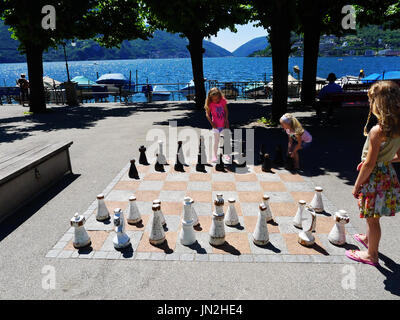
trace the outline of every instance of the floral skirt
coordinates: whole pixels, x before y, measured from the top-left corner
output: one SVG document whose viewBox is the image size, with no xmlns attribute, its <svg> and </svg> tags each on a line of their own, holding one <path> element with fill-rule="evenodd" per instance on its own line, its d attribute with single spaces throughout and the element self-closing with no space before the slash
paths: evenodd
<svg viewBox="0 0 400 320">
<path fill-rule="evenodd" d="M 386 216 L 394 216 L 396 212 L 400 212 L 400 185 L 395 170 L 390 162 L 381 162 L 376 164 L 376 165 L 370 176 L 369 182 L 362 186 L 359 197 L 358 203 L 360 211 L 360 218 L 376 218 Z"/>
</svg>

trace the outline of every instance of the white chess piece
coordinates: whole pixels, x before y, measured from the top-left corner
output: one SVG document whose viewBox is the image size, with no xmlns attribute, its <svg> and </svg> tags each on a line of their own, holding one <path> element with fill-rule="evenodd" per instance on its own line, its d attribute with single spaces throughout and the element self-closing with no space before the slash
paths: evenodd
<svg viewBox="0 0 400 320">
<path fill-rule="evenodd" d="M 153 218 L 151 230 L 149 238 L 150 243 L 154 245 L 159 245 L 165 242 L 166 238 L 165 239 L 165 234 L 161 221 L 160 205 L 157 204 L 152 206 L 153 214 Z"/>
<path fill-rule="evenodd" d="M 324 207 L 322 199 L 322 191 L 323 191 L 322 187 L 317 187 L 319 186 L 315 187 L 315 194 L 310 204 L 310 205 L 314 210 L 315 212 L 319 213 L 324 212 Z"/>
<path fill-rule="evenodd" d="M 125 232 L 125 223 L 124 214 L 120 208 L 118 208 L 114 210 L 114 222 L 116 235 L 113 239 L 113 242 L 115 249 L 122 249 L 128 247 L 130 244 L 130 238 Z"/>
<path fill-rule="evenodd" d="M 163 151 L 163 142 L 161 140 L 157 143 L 159 144 L 159 149 L 157 155 L 157 159 L 158 163 L 165 165 L 167 164 L 167 161 Z"/>
<path fill-rule="evenodd" d="M 346 242 L 346 235 L 345 226 L 348 222 L 349 224 L 350 219 L 346 211 L 344 210 L 338 210 L 340 211 L 336 212 L 334 216 L 335 224 L 330 232 L 328 236 L 328 240 L 333 244 L 341 246 L 345 244 Z"/>
<path fill-rule="evenodd" d="M 192 199 L 188 197 L 187 196 L 184 200 L 184 213 L 182 221 L 182 228 L 180 234 L 180 243 L 186 246 L 190 246 L 196 242 L 196 237 L 195 232 L 193 228 L 194 223 L 192 213 L 192 206 L 191 201 Z"/>
<path fill-rule="evenodd" d="M 224 203 L 224 199 L 222 198 L 222 194 L 217 194 L 217 198 L 214 202 L 215 207 L 215 211 L 213 212 L 212 223 L 210 229 L 209 235 L 210 235 L 209 243 L 212 245 L 217 246 L 221 245 L 225 243 L 225 237 L 224 214 L 223 209 Z"/>
<path fill-rule="evenodd" d="M 153 205 L 159 205 L 160 207 L 160 217 L 161 223 L 163 227 L 166 227 L 167 224 L 163 213 L 161 207 L 161 200 L 158 199 L 153 201 Z"/>
<path fill-rule="evenodd" d="M 268 222 L 272 220 L 273 219 L 272 214 L 272 212 L 270 208 L 269 202 L 270 198 L 269 195 L 265 194 L 263 196 L 263 203 L 266 207 L 266 222 Z"/>
<path fill-rule="evenodd" d="M 73 247 L 77 249 L 87 247 L 87 246 L 91 245 L 91 240 L 84 226 L 84 225 L 86 221 L 85 217 L 76 213 L 72 219 L 70 221 L 71 226 L 74 227 L 74 234 Z"/>
<path fill-rule="evenodd" d="M 263 202 L 259 206 L 259 212 L 257 221 L 255 229 L 252 236 L 253 236 L 253 240 L 254 244 L 262 246 L 268 244 L 269 242 L 269 235 L 267 222 L 266 218 L 267 208 Z"/>
<path fill-rule="evenodd" d="M 110 217 L 109 211 L 108 210 L 104 201 L 104 196 L 103 194 L 99 194 L 97 197 L 97 203 L 98 201 L 97 209 L 96 220 L 99 221 L 104 221 L 109 219 Z"/>
<path fill-rule="evenodd" d="M 141 222 L 142 220 L 141 215 L 137 206 L 136 202 L 136 198 L 135 196 L 131 196 L 129 199 L 129 203 L 127 220 L 128 224 L 137 224 Z"/>
<path fill-rule="evenodd" d="M 315 228 L 316 224 L 316 214 L 312 207 L 306 207 L 303 213 L 306 217 L 302 222 L 302 228 L 303 230 L 299 233 L 298 237 L 298 241 L 301 245 L 309 247 L 314 245 L 315 243 L 315 238 L 312 233 Z"/>
<path fill-rule="evenodd" d="M 236 202 L 234 198 L 227 199 L 229 204 L 226 215 L 224 220 L 226 225 L 229 226 L 235 226 L 239 225 L 239 220 L 237 212 L 235 206 L 235 202 Z"/>
<path fill-rule="evenodd" d="M 306 201 L 302 200 L 299 200 L 298 204 L 298 208 L 295 216 L 293 220 L 293 225 L 297 228 L 301 229 L 302 227 L 302 220 L 305 204 L 306 206 Z"/>
<path fill-rule="evenodd" d="M 199 221 L 198 216 L 194 207 L 194 201 L 191 197 L 190 201 L 192 210 L 192 215 L 194 223 L 193 222 L 193 227 L 197 227 L 200 226 L 200 222 Z"/>
</svg>

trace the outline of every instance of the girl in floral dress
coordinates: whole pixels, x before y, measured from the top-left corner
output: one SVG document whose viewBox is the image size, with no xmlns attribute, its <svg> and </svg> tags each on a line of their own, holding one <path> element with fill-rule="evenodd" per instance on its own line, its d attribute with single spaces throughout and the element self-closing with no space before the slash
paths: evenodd
<svg viewBox="0 0 400 320">
<path fill-rule="evenodd" d="M 400 185 L 391 162 L 399 162 L 400 156 L 400 87 L 393 81 L 383 81 L 373 84 L 368 93 L 370 104 L 370 111 L 364 133 L 367 137 L 362 154 L 362 162 L 358 165 L 359 174 L 352 193 L 358 200 L 361 218 L 365 218 L 367 223 L 367 233 L 354 235 L 355 239 L 369 249 L 365 251 L 351 250 L 346 251 L 346 256 L 353 260 L 375 266 L 379 264 L 378 253 L 379 243 L 381 238 L 380 217 L 387 216 L 394 216 L 396 212 L 400 212 Z M 378 120 L 378 124 L 371 129 L 367 136 L 366 128 L 373 113 Z"/>
</svg>

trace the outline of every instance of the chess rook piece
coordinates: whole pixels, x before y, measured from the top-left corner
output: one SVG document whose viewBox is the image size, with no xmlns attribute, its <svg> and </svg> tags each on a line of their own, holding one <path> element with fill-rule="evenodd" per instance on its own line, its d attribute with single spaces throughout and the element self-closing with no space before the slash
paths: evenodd
<svg viewBox="0 0 400 320">
<path fill-rule="evenodd" d="M 235 199 L 231 198 L 229 199 L 228 200 L 229 205 L 227 211 L 227 212 L 225 216 L 225 224 L 228 226 L 235 226 L 239 225 L 239 220 L 237 212 L 235 206 Z"/>
<path fill-rule="evenodd" d="M 99 221 L 104 221 L 110 219 L 110 215 L 108 210 L 104 201 L 104 196 L 105 195 L 101 194 L 97 196 L 98 203 L 97 207 L 96 220 Z"/>
<path fill-rule="evenodd" d="M 278 145 L 275 150 L 275 156 L 273 161 L 275 166 L 279 166 L 277 167 L 283 166 L 284 162 L 283 155 L 282 147 L 279 145 Z"/>
<path fill-rule="evenodd" d="M 130 164 L 129 174 L 129 178 L 138 180 L 140 179 L 137 168 L 136 167 L 136 160 L 134 159 L 130 161 L 131 165 Z"/>
<path fill-rule="evenodd" d="M 223 245 L 225 242 L 225 238 L 224 215 L 223 209 L 224 203 L 224 201 L 221 194 L 219 194 L 214 202 L 215 207 L 215 211 L 213 213 L 212 222 L 209 234 L 210 236 L 209 242 L 211 245 L 218 246 Z"/>
<path fill-rule="evenodd" d="M 346 242 L 346 235 L 345 226 L 348 222 L 349 224 L 350 219 L 346 211 L 344 210 L 338 210 L 340 211 L 336 212 L 334 216 L 335 224 L 330 232 L 328 236 L 328 239 L 332 244 L 340 246 L 344 245 Z"/>
<path fill-rule="evenodd" d="M 180 162 L 180 157 L 178 153 L 176 156 L 176 162 L 174 166 L 174 170 L 178 172 L 185 172 L 184 167 L 181 161 Z"/>
<path fill-rule="evenodd" d="M 114 210 L 114 222 L 116 235 L 113 239 L 114 248 L 117 249 L 122 249 L 128 247 L 130 244 L 130 238 L 125 232 L 125 224 L 124 215 L 121 209 L 118 208 Z"/>
<path fill-rule="evenodd" d="M 161 200 L 157 199 L 153 201 L 153 205 L 159 205 L 160 207 L 159 211 L 160 215 L 160 220 L 163 227 L 165 228 L 167 225 L 164 215 L 161 208 Z"/>
<path fill-rule="evenodd" d="M 152 206 L 153 214 L 153 218 L 150 235 L 149 238 L 149 242 L 154 245 L 159 245 L 165 242 L 165 234 L 164 229 L 162 225 L 161 220 L 160 205 L 157 204 Z"/>
<path fill-rule="evenodd" d="M 206 166 L 202 163 L 201 154 L 200 152 L 198 155 L 198 158 L 196 166 L 196 171 L 199 172 L 206 172 L 205 167 Z"/>
<path fill-rule="evenodd" d="M 269 154 L 264 154 L 264 157 L 262 165 L 262 171 L 265 172 L 272 172 L 271 167 L 272 169 L 272 165 L 271 160 Z"/>
<path fill-rule="evenodd" d="M 302 229 L 303 229 L 298 235 L 298 243 L 299 243 L 304 246 L 309 247 L 314 245 L 315 243 L 315 238 L 312 233 L 315 229 L 316 223 L 316 214 L 314 210 L 310 207 L 306 207 L 303 213 L 307 216 L 306 217 L 302 222 Z"/>
<path fill-rule="evenodd" d="M 133 225 L 142 222 L 142 220 L 141 215 L 137 206 L 136 199 L 136 197 L 135 196 L 131 196 L 129 199 L 129 205 L 128 210 L 127 223 Z"/>
<path fill-rule="evenodd" d="M 74 248 L 78 249 L 86 247 L 91 245 L 91 240 L 84 226 L 84 225 L 86 221 L 85 217 L 76 213 L 72 219 L 70 221 L 71 226 L 74 227 L 74 237 L 73 244 Z"/>
<path fill-rule="evenodd" d="M 299 200 L 298 204 L 298 208 L 295 216 L 293 220 L 293 225 L 297 228 L 302 229 L 302 219 L 305 206 L 306 205 L 306 201 L 302 200 Z"/>
<path fill-rule="evenodd" d="M 264 155 L 266 154 L 265 149 L 264 143 L 263 145 L 262 143 L 260 148 L 259 155 L 259 163 L 262 164 L 264 163 Z"/>
<path fill-rule="evenodd" d="M 287 155 L 285 161 L 285 169 L 289 171 L 293 171 L 294 169 L 294 159 L 289 155 Z"/>
<path fill-rule="evenodd" d="M 185 165 L 185 159 L 183 150 L 182 146 L 183 142 L 182 141 L 178 141 L 178 146 L 177 153 L 179 158 L 179 162 L 183 165 Z"/>
<path fill-rule="evenodd" d="M 272 211 L 271 211 L 269 203 L 270 197 L 268 195 L 264 194 L 263 197 L 263 204 L 266 206 L 266 210 L 265 214 L 266 218 L 266 222 L 268 222 L 272 220 L 273 219 L 272 215 Z"/>
<path fill-rule="evenodd" d="M 144 165 L 149 165 L 147 158 L 146 153 L 145 153 L 147 149 L 146 150 L 145 146 L 141 146 L 139 149 L 140 154 L 139 159 L 139 164 Z"/>
<path fill-rule="evenodd" d="M 189 246 L 195 243 L 196 241 L 196 237 L 195 232 L 193 228 L 194 224 L 191 198 L 187 197 L 184 200 L 184 212 L 182 222 L 182 227 L 179 238 L 182 245 Z"/>
<path fill-rule="evenodd" d="M 163 151 L 163 142 L 161 140 L 158 142 L 159 146 L 159 150 L 157 156 L 157 160 L 160 164 L 164 165 L 168 165 L 166 158 Z"/>
<path fill-rule="evenodd" d="M 324 212 L 324 207 L 322 199 L 322 191 L 323 191 L 322 187 L 317 186 L 316 188 L 315 186 L 315 193 L 314 197 L 311 202 L 310 205 L 314 210 L 315 212 L 319 213 Z"/>
<path fill-rule="evenodd" d="M 223 160 L 223 157 L 222 152 L 219 157 L 219 162 L 217 163 L 215 167 L 216 171 L 223 172 L 225 172 L 225 168 Z"/>
<path fill-rule="evenodd" d="M 155 171 L 160 172 L 165 172 L 164 167 L 163 163 L 162 165 L 162 160 L 159 154 L 157 154 L 157 159 L 155 165 Z"/>
<path fill-rule="evenodd" d="M 257 221 L 255 229 L 252 236 L 253 236 L 253 240 L 254 244 L 261 246 L 263 246 L 269 243 L 269 237 L 268 226 L 266 220 L 266 215 L 267 207 L 262 202 L 259 206 L 259 212 Z"/>
</svg>

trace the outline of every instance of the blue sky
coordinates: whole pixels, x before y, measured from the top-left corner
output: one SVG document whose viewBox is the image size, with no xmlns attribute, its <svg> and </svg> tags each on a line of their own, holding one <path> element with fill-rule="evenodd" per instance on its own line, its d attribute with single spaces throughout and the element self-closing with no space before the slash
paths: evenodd
<svg viewBox="0 0 400 320">
<path fill-rule="evenodd" d="M 267 33 L 265 29 L 261 27 L 254 27 L 252 22 L 246 25 L 238 25 L 237 27 L 238 33 L 233 33 L 228 29 L 222 30 L 218 33 L 216 37 L 211 37 L 211 41 L 216 44 L 232 52 L 243 44 L 257 37 L 263 36 L 267 36 Z"/>
</svg>

